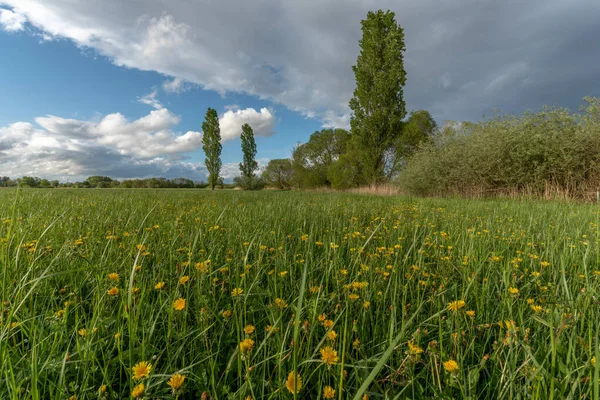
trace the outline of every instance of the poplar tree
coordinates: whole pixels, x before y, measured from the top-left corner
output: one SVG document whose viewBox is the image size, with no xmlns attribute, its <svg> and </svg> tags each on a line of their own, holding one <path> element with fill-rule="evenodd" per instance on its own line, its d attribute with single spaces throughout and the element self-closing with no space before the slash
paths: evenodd
<svg viewBox="0 0 600 400">
<path fill-rule="evenodd" d="M 365 181 L 374 186 L 386 179 L 386 160 L 395 141 L 402 132 L 402 122 L 406 114 L 403 90 L 406 80 L 406 74 L 403 63 L 403 53 L 405 49 L 403 29 L 396 23 L 394 12 L 380 10 L 376 12 L 370 11 L 362 22 L 362 38 L 359 43 L 360 52 L 353 70 L 356 82 L 356 87 L 349 105 L 353 113 L 351 117 L 351 127 L 354 144 L 361 154 L 362 172 Z"/>
<path fill-rule="evenodd" d="M 208 182 L 213 191 L 215 187 L 219 182 L 219 176 L 222 164 L 220 157 L 222 149 L 218 115 L 215 109 L 209 108 L 208 109 L 205 116 L 205 120 L 202 124 L 203 138 L 202 137 L 203 148 L 205 155 L 205 164 L 209 174 L 208 178 Z"/>
<path fill-rule="evenodd" d="M 243 154 L 243 162 L 239 164 L 239 167 L 243 177 L 249 181 L 255 176 L 255 172 L 258 167 L 258 164 L 255 159 L 257 152 L 257 148 L 252 128 L 249 124 L 245 123 L 242 127 L 241 142 L 241 146 Z"/>
</svg>

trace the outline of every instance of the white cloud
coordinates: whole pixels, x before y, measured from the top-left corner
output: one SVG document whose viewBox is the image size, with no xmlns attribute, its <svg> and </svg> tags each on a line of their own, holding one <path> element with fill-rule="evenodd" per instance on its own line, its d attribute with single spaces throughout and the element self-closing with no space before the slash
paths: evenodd
<svg viewBox="0 0 600 400">
<path fill-rule="evenodd" d="M 235 108 L 229 108 L 219 119 L 222 141 L 226 141 L 237 138 L 241 135 L 241 126 L 247 122 L 252 128 L 255 136 L 271 136 L 274 132 L 275 118 L 272 112 L 266 108 L 261 108 L 259 112 L 252 108 L 241 109 Z"/>
<path fill-rule="evenodd" d="M 88 120 L 69 119 L 51 115 L 35 118 L 36 125 L 26 122 L 19 122 L 0 128 L 0 163 L 3 175 L 16 176 L 33 175 L 59 179 L 70 176 L 75 179 L 98 174 L 119 178 L 153 176 L 177 177 L 183 176 L 198 180 L 205 179 L 206 171 L 203 162 L 189 162 L 184 155 L 202 148 L 202 133 L 197 131 L 179 133 L 173 130 L 181 119 L 165 108 L 159 108 L 132 122 L 119 112 Z M 242 123 L 250 123 L 258 136 L 272 135 L 275 121 L 274 115 L 266 108 L 257 111 L 251 108 L 226 111 L 220 119 L 224 142 L 240 136 Z M 230 179 L 239 174 L 238 163 L 224 163 L 222 177 Z"/>
<path fill-rule="evenodd" d="M 164 91 L 168 93 L 181 93 L 191 89 L 194 85 L 188 82 L 181 78 L 175 77 L 176 78 L 166 80 L 161 86 Z"/>
<path fill-rule="evenodd" d="M 156 109 L 162 109 L 163 107 L 161 103 L 156 98 L 157 94 L 157 90 L 153 90 L 152 92 L 146 95 L 139 98 L 138 97 L 138 102 L 148 105 Z"/>
<path fill-rule="evenodd" d="M 337 126 L 347 120 L 348 105 L 355 83 L 351 68 L 359 52 L 360 22 L 372 8 L 391 9 L 405 31 L 407 84 L 404 95 L 409 110 L 424 108 L 431 110 L 439 120 L 477 118 L 492 107 L 509 106 L 508 111 L 536 108 L 541 102 L 563 104 L 599 90 L 597 86 L 591 87 L 600 57 L 594 40 L 600 33 L 600 3 L 596 0 L 530 0 L 515 8 L 510 3 L 473 0 L 450 1 L 426 0 L 381 0 L 376 3 L 364 0 L 243 1 L 133 0 L 85 1 L 81 0 L 0 0 L 0 4 L 12 9 L 2 11 L 3 29 L 21 30 L 26 22 L 41 31 L 33 33 L 48 38 L 66 38 L 83 48 L 94 50 L 110 59 L 117 65 L 157 72 L 169 78 L 161 89 L 175 92 L 193 84 L 225 94 L 232 92 L 254 95 L 286 106 L 290 109 L 321 120 L 325 126 Z M 527 64 L 528 71 L 510 71 L 510 65 Z M 485 90 L 489 85 L 494 96 Z"/>
<path fill-rule="evenodd" d="M 0 9 L 0 25 L 2 29 L 8 32 L 15 32 L 20 31 L 24 29 L 24 25 L 26 21 L 26 17 L 21 14 L 12 11 L 7 9 Z"/>
</svg>

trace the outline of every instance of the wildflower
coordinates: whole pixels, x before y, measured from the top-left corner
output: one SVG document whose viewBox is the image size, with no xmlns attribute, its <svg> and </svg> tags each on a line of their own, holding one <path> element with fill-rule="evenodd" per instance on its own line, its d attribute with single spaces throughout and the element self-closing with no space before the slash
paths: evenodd
<svg viewBox="0 0 600 400">
<path fill-rule="evenodd" d="M 446 371 L 452 374 L 454 374 L 458 372 L 459 371 L 459 367 L 458 363 L 454 360 L 448 360 L 443 363 L 443 366 Z"/>
<path fill-rule="evenodd" d="M 165 282 L 163 281 L 161 281 L 155 284 L 154 289 L 158 290 L 162 290 L 165 286 Z"/>
<path fill-rule="evenodd" d="M 150 373 L 152 368 L 152 364 L 151 364 L 146 361 L 141 361 L 134 365 L 132 369 L 133 375 L 133 379 L 135 380 L 139 380 L 145 377 L 148 377 Z"/>
<path fill-rule="evenodd" d="M 134 287 L 136 286 L 132 287 L 131 291 L 134 295 L 135 294 L 139 293 L 139 289 L 140 291 L 139 287 Z"/>
<path fill-rule="evenodd" d="M 532 305 L 535 303 L 535 300 L 531 298 L 529 298 L 526 300 L 527 304 Z"/>
<path fill-rule="evenodd" d="M 348 296 L 350 300 L 354 300 L 352 301 L 359 299 L 359 296 L 357 294 L 353 293 Z"/>
<path fill-rule="evenodd" d="M 98 391 L 101 393 L 106 393 L 107 389 L 107 385 L 106 384 L 102 384 L 99 388 Z"/>
<path fill-rule="evenodd" d="M 230 310 L 226 310 L 222 312 L 222 314 L 224 318 L 227 318 L 231 317 L 232 313 L 232 311 Z"/>
<path fill-rule="evenodd" d="M 182 285 L 183 285 L 188 282 L 190 278 L 188 277 L 190 276 L 184 275 L 186 276 L 182 276 L 179 280 L 179 284 Z"/>
<path fill-rule="evenodd" d="M 241 288 L 234 288 L 232 291 L 232 297 L 236 297 L 241 295 L 243 293 L 243 289 Z"/>
<path fill-rule="evenodd" d="M 537 313 L 543 311 L 543 307 L 540 305 L 532 305 L 530 306 L 533 311 Z"/>
<path fill-rule="evenodd" d="M 115 272 L 108 274 L 108 279 L 115 282 L 119 282 L 120 278 L 120 275 L 117 273 L 113 273 Z"/>
<path fill-rule="evenodd" d="M 240 342 L 240 352 L 241 350 L 242 354 L 246 354 L 250 352 L 252 349 L 254 345 L 254 341 L 252 339 L 248 338 Z"/>
<path fill-rule="evenodd" d="M 408 341 L 408 345 L 409 349 L 410 352 L 415 355 L 423 353 L 423 349 L 418 346 L 419 345 L 414 344 L 412 340 L 410 341 Z"/>
<path fill-rule="evenodd" d="M 81 337 L 85 337 L 87 333 L 86 329 L 84 328 L 82 328 L 77 331 L 77 332 Z"/>
<path fill-rule="evenodd" d="M 181 374 L 175 373 L 177 374 L 172 375 L 168 381 L 167 384 L 172 389 L 173 395 L 176 395 L 180 390 L 184 382 L 185 378 L 185 376 Z"/>
<path fill-rule="evenodd" d="M 339 358 L 338 359 L 338 354 L 336 350 L 329 346 L 326 346 L 320 349 L 320 351 L 323 364 L 324 363 L 328 365 L 333 365 L 337 363 Z"/>
<path fill-rule="evenodd" d="M 335 389 L 334 389 L 330 386 L 325 386 L 323 390 L 323 398 L 328 399 L 334 399 L 335 395 Z"/>
<path fill-rule="evenodd" d="M 359 349 L 360 345 L 360 341 L 359 338 L 356 338 L 353 343 L 353 348 L 355 349 Z"/>
<path fill-rule="evenodd" d="M 363 304 L 364 309 L 367 310 L 370 308 L 371 304 L 371 302 L 369 301 L 365 301 Z"/>
<path fill-rule="evenodd" d="M 288 307 L 288 305 L 286 301 L 282 299 L 278 298 L 276 298 L 274 302 L 276 306 L 280 309 L 283 309 Z"/>
<path fill-rule="evenodd" d="M 508 291 L 511 295 L 517 295 L 519 293 L 519 289 L 518 288 L 510 287 L 509 286 Z"/>
<path fill-rule="evenodd" d="M 301 377 L 298 373 L 294 373 L 293 371 L 289 373 L 289 374 L 286 381 L 286 387 L 291 394 L 296 394 L 300 392 L 302 385 L 302 381 Z"/>
<path fill-rule="evenodd" d="M 143 397 L 145 391 L 145 387 L 143 383 L 141 383 L 134 387 L 134 388 L 131 392 L 131 396 L 136 399 L 139 398 Z"/>
<path fill-rule="evenodd" d="M 333 327 L 334 326 L 334 322 L 331 320 L 328 319 L 323 322 L 323 326 L 327 329 L 329 329 Z"/>
<path fill-rule="evenodd" d="M 245 334 L 250 335 L 255 331 L 255 327 L 252 325 L 248 325 L 243 329 Z"/>
<path fill-rule="evenodd" d="M 466 315 L 472 318 L 476 317 L 475 316 L 475 311 L 473 310 L 468 310 L 464 313 L 466 313 Z"/>
<path fill-rule="evenodd" d="M 119 289 L 116 287 L 112 287 L 107 291 L 108 295 L 115 296 L 119 294 Z"/>
<path fill-rule="evenodd" d="M 176 311 L 180 311 L 184 309 L 186 305 L 186 300 L 182 298 L 178 298 L 178 299 L 174 301 L 173 307 Z"/>
<path fill-rule="evenodd" d="M 327 314 L 323 313 L 319 315 L 318 318 L 319 322 L 321 322 L 321 323 L 325 321 L 326 317 L 326 315 Z"/>
<path fill-rule="evenodd" d="M 327 338 L 332 341 L 335 341 L 337 337 L 337 333 L 333 330 L 332 330 L 327 333 Z"/>
<path fill-rule="evenodd" d="M 462 308 L 466 305 L 466 302 L 463 300 L 456 300 L 458 301 L 454 301 L 448 304 L 448 310 L 452 311 L 456 311 Z"/>
</svg>

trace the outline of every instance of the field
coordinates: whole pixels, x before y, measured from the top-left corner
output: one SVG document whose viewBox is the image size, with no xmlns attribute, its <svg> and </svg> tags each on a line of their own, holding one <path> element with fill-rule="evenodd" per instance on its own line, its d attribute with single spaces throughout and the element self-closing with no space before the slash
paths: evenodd
<svg viewBox="0 0 600 400">
<path fill-rule="evenodd" d="M 329 193 L 207 191 L 201 190 L 48 190 L 0 190 L 0 257 L 2 268 L 2 308 L 0 328 L 0 399 L 119 399 L 126 398 L 277 399 L 532 398 L 537 399 L 598 398 L 600 363 L 594 362 L 598 356 L 600 267 L 598 245 L 599 207 L 572 203 L 493 200 L 422 199 Z"/>
</svg>

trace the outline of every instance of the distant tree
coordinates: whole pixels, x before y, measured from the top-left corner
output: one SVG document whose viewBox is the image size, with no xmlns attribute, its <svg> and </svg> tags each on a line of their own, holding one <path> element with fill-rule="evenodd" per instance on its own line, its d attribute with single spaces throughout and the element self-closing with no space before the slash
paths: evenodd
<svg viewBox="0 0 600 400">
<path fill-rule="evenodd" d="M 202 125 L 203 136 L 202 140 L 203 144 L 203 149 L 205 153 L 205 164 L 209 173 L 208 180 L 212 190 L 214 190 L 215 186 L 219 183 L 219 176 L 222 164 L 220 157 L 222 149 L 218 115 L 215 109 L 209 108 L 206 113 L 205 120 Z"/>
<path fill-rule="evenodd" d="M 40 178 L 36 177 L 27 176 L 23 176 L 19 181 L 22 186 L 27 187 L 35 188 L 40 186 L 40 182 L 41 182 Z"/>
<path fill-rule="evenodd" d="M 290 159 L 272 159 L 268 164 L 262 176 L 266 184 L 275 187 L 282 189 L 287 189 L 291 188 L 293 175 L 292 163 Z"/>
<path fill-rule="evenodd" d="M 255 176 L 255 172 L 258 167 L 258 164 L 255 159 L 257 152 L 257 148 L 256 143 L 254 137 L 253 131 L 250 125 L 246 123 L 242 127 L 241 141 L 241 145 L 243 156 L 243 162 L 239 166 L 243 177 L 250 178 Z"/>
<path fill-rule="evenodd" d="M 314 132 L 307 143 L 298 145 L 293 151 L 292 158 L 292 164 L 294 172 L 294 179 L 298 186 L 305 188 L 310 187 L 331 186 L 331 182 L 329 178 L 329 170 L 333 164 L 339 160 L 340 156 L 347 151 L 347 145 L 350 139 L 350 134 L 346 130 L 340 129 L 322 129 L 324 130 Z"/>
<path fill-rule="evenodd" d="M 403 29 L 396 23 L 394 12 L 380 10 L 376 12 L 368 12 L 366 19 L 362 21 L 362 38 L 359 42 L 360 52 L 353 70 L 356 82 L 356 88 L 349 105 L 353 113 L 351 117 L 351 128 L 356 148 L 362 153 L 363 174 L 367 182 L 375 185 L 385 180 L 388 163 L 386 156 L 395 141 L 402 131 L 402 122 L 406 114 L 403 90 L 406 80 L 406 74 L 403 63 L 403 54 L 405 47 Z"/>
<path fill-rule="evenodd" d="M 409 117 L 402 127 L 402 134 L 396 140 L 391 150 L 393 153 L 390 157 L 390 166 L 387 172 L 388 179 L 392 179 L 402 165 L 405 165 L 408 158 L 417 151 L 419 147 L 426 143 L 430 143 L 438 132 L 438 128 L 437 124 L 429 112 L 425 110 L 418 110 L 410 113 Z"/>
<path fill-rule="evenodd" d="M 104 176 L 91 176 L 87 178 L 88 184 L 89 182 L 90 187 L 99 188 L 105 188 L 110 187 L 110 184 L 112 180 L 110 177 Z"/>
</svg>

